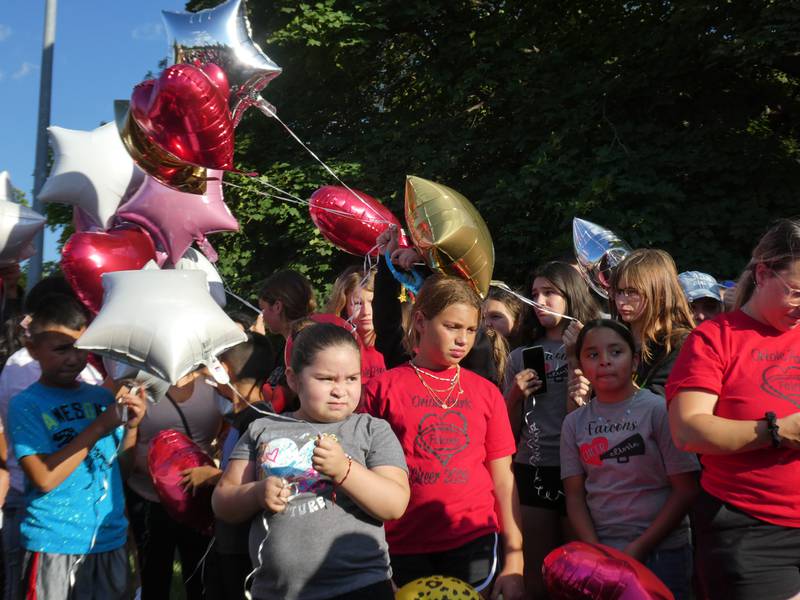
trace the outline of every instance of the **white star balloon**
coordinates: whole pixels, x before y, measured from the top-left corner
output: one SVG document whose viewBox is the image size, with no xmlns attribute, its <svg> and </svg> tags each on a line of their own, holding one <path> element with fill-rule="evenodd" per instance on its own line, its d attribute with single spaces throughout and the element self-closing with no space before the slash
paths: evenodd
<svg viewBox="0 0 800 600">
<path fill-rule="evenodd" d="M 114 215 L 121 202 L 134 193 L 144 180 L 144 174 L 134 163 L 124 146 L 117 131 L 116 125 L 112 122 L 91 131 L 72 130 L 54 126 L 48 128 L 54 159 L 53 167 L 39 194 L 39 199 L 44 202 L 62 203 L 79 207 L 101 228 L 107 229 L 111 226 Z"/>
<path fill-rule="evenodd" d="M 222 384 L 224 373 L 216 357 L 227 349 L 246 340 L 246 335 L 213 300 L 208 291 L 205 273 L 197 270 L 188 271 L 147 269 L 136 271 L 120 271 L 107 273 L 102 276 L 104 291 L 103 305 L 95 319 L 76 343 L 76 347 L 92 351 L 146 371 L 173 384 L 202 365 L 208 366 L 213 376 Z"/>
<path fill-rule="evenodd" d="M 42 215 L 28 207 L 22 205 L 14 200 L 14 190 L 7 172 L 3 172 L 0 176 L 0 266 L 5 266 L 16 263 L 30 257 L 35 253 L 35 249 L 31 242 L 37 233 L 44 228 L 46 220 Z"/>
<path fill-rule="evenodd" d="M 14 202 L 17 202 L 15 193 L 15 189 L 11 181 L 8 171 L 2 171 L 0 174 L 0 200 L 6 200 Z"/>
</svg>

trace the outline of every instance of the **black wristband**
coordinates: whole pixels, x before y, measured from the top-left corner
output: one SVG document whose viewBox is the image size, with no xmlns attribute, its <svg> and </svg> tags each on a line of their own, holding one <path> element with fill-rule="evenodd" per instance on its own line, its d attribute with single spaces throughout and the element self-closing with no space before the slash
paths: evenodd
<svg viewBox="0 0 800 600">
<path fill-rule="evenodd" d="M 767 423 L 767 428 L 771 438 L 772 446 L 776 448 L 780 447 L 781 443 L 781 438 L 779 434 L 779 426 L 778 426 L 775 413 L 770 411 L 765 413 L 765 419 Z"/>
</svg>

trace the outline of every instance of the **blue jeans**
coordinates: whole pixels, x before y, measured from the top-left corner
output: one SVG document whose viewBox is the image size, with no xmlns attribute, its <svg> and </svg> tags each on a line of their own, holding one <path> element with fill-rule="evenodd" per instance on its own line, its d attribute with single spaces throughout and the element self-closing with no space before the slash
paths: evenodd
<svg viewBox="0 0 800 600">
<path fill-rule="evenodd" d="M 676 600 L 689 600 L 690 596 L 693 559 L 692 547 L 689 543 L 677 548 L 665 550 L 658 550 L 651 552 L 644 564 L 658 576 L 674 595 Z"/>
<path fill-rule="evenodd" d="M 11 489 L 8 493 L 3 509 L 2 541 L 4 557 L 5 580 L 3 597 L 12 600 L 17 598 L 18 590 L 22 576 L 22 565 L 24 550 L 21 546 L 20 531 L 21 522 L 24 515 L 24 501 L 22 493 Z"/>
</svg>

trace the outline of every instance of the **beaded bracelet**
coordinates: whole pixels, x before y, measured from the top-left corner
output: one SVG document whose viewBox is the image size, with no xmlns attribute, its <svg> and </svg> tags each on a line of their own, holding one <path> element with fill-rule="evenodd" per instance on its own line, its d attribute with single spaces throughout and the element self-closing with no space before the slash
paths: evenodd
<svg viewBox="0 0 800 600">
<path fill-rule="evenodd" d="M 345 475 L 340 482 L 336 483 L 334 479 L 333 485 L 332 498 L 333 504 L 336 504 L 336 489 L 344 483 L 348 477 L 351 469 L 353 460 L 350 455 L 347 454 L 345 455 L 348 460 L 348 464 L 347 469 Z"/>
</svg>

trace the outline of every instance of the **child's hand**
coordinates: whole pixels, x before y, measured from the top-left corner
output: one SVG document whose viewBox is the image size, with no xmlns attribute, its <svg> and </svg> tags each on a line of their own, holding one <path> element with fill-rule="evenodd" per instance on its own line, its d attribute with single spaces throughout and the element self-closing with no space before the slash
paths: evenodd
<svg viewBox="0 0 800 600">
<path fill-rule="evenodd" d="M 510 392 L 517 400 L 521 397 L 528 398 L 542 387 L 542 382 L 534 369 L 525 369 L 516 374 Z"/>
<path fill-rule="evenodd" d="M 324 435 L 317 438 L 312 458 L 312 465 L 316 471 L 331 478 L 335 483 L 340 481 L 346 476 L 349 461 L 341 446 L 334 437 L 328 435 Z"/>
<path fill-rule="evenodd" d="M 396 225 L 389 225 L 376 239 L 376 244 L 378 247 L 380 253 L 383 254 L 387 252 L 391 255 L 398 247 L 399 241 L 399 233 Z"/>
<path fill-rule="evenodd" d="M 181 472 L 182 477 L 181 484 L 185 492 L 190 492 L 194 496 L 198 488 L 205 486 L 215 486 L 221 477 L 222 471 L 212 466 L 201 466 L 187 469 Z"/>
<path fill-rule="evenodd" d="M 628 544 L 622 551 L 632 557 L 638 561 L 643 563 L 646 561 L 648 553 L 639 543 L 637 539 Z"/>
<path fill-rule="evenodd" d="M 583 375 L 581 369 L 576 369 L 569 374 L 568 381 L 568 401 L 578 407 L 585 405 L 589 400 L 591 393 L 591 384 Z"/>
<path fill-rule="evenodd" d="M 143 387 L 138 387 L 135 394 L 131 394 L 131 390 L 123 385 L 117 393 L 117 408 L 120 413 L 123 406 L 127 408 L 127 418 L 126 425 L 127 429 L 136 429 L 145 415 L 147 408 L 147 401 L 146 393 Z"/>
<path fill-rule="evenodd" d="M 291 494 L 290 488 L 283 479 L 274 476 L 270 476 L 257 487 L 259 491 L 258 497 L 260 506 L 275 513 L 283 512 L 288 505 L 288 500 Z"/>
<path fill-rule="evenodd" d="M 415 248 L 398 248 L 391 253 L 391 259 L 394 264 L 407 271 L 412 269 L 415 263 L 422 262 L 425 260 Z"/>
</svg>

